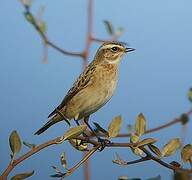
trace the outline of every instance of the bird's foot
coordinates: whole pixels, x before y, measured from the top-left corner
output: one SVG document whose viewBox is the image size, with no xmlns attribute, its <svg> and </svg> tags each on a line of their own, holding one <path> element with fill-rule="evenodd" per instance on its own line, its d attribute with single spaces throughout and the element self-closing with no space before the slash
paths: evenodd
<svg viewBox="0 0 192 180">
<path fill-rule="evenodd" d="M 100 149 L 98 150 L 101 151 L 106 147 L 106 145 L 110 143 L 111 142 L 107 139 L 103 139 L 99 137 L 98 136 L 98 141 L 101 145 Z"/>
</svg>

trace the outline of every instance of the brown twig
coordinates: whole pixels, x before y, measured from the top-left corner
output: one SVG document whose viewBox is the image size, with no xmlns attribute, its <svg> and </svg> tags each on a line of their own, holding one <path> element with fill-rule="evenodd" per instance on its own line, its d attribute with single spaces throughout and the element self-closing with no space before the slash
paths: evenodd
<svg viewBox="0 0 192 180">
<path fill-rule="evenodd" d="M 57 45 L 50 41 L 45 32 L 42 31 L 34 16 L 31 12 L 29 7 L 28 6 L 24 6 L 25 8 L 25 16 L 28 21 L 29 22 L 30 22 L 37 31 L 45 44 L 48 45 L 61 53 L 65 55 L 73 56 L 82 57 L 83 57 L 83 53 L 73 52 L 68 51 L 61 48 L 57 46 Z"/>
<path fill-rule="evenodd" d="M 87 153 L 86 154 L 79 163 L 78 163 L 73 167 L 70 169 L 68 169 L 68 172 L 63 176 L 65 177 L 70 175 L 83 164 L 88 160 L 91 156 L 92 155 L 99 149 L 101 145 L 98 145 L 94 147 Z"/>
<path fill-rule="evenodd" d="M 141 158 L 136 160 L 130 161 L 127 162 L 123 160 L 119 160 L 117 159 L 118 160 L 113 160 L 113 164 L 114 163 L 122 166 L 123 164 L 123 166 L 135 164 L 146 161 L 150 160 L 150 158 L 146 156 L 147 157 L 143 157 Z"/>
<path fill-rule="evenodd" d="M 2 174 L 0 177 L 1 180 L 6 180 L 10 172 L 19 164 L 33 155 L 47 147 L 53 145 L 59 144 L 60 141 L 61 143 L 61 138 L 63 137 L 58 137 L 54 139 L 46 142 L 33 148 L 23 155 L 13 161 L 13 163 L 10 163 L 6 169 Z M 87 161 L 92 154 L 101 146 L 100 142 L 97 141 L 86 137 L 80 136 L 79 137 L 75 139 L 78 139 L 91 144 L 96 148 L 93 148 L 91 152 L 90 150 L 89 153 L 84 156 L 82 160 L 70 170 L 70 174 L 79 167 L 82 163 L 83 162 Z M 172 165 L 168 164 L 154 156 L 144 148 L 140 148 L 144 151 L 148 158 L 159 163 L 160 164 L 170 169 L 185 172 L 192 173 L 192 169 L 188 170 L 189 169 L 184 169 L 176 167 Z M 138 144 L 134 143 L 124 143 L 112 142 L 105 145 L 107 147 L 126 147 L 132 148 L 136 146 Z M 132 163 L 133 165 L 133 162 Z"/>
<path fill-rule="evenodd" d="M 179 167 L 177 167 L 173 165 L 169 164 L 158 158 L 152 155 L 149 151 L 144 148 L 141 148 L 147 156 L 147 157 L 156 162 L 169 169 L 174 170 L 172 171 L 183 172 L 192 173 L 192 169 L 186 169 Z"/>
<path fill-rule="evenodd" d="M 145 134 L 147 134 L 151 133 L 156 132 L 165 128 L 167 128 L 178 123 L 182 123 L 184 121 L 179 117 L 176 118 L 170 121 L 169 122 L 157 127 L 150 129 L 146 130 Z M 126 134 L 119 134 L 117 137 L 117 138 L 128 137 L 132 134 L 128 133 L 124 133 Z M 187 114 L 185 115 L 190 116 L 192 113 L 192 109 L 191 109 L 185 113 L 183 114 Z M 99 135 L 103 136 L 105 135 L 101 134 Z"/>
<path fill-rule="evenodd" d="M 172 171 L 183 172 L 190 173 L 190 174 L 192 173 L 192 169 L 186 169 L 174 166 L 174 165 L 169 164 L 158 158 L 154 156 L 147 150 L 143 147 L 140 147 L 146 155 L 146 156 L 136 160 L 125 162 L 127 161 L 121 160 L 114 160 L 113 162 L 116 164 L 125 166 L 126 165 L 136 164 L 142 162 L 152 160 L 169 169 L 174 170 Z"/>
<path fill-rule="evenodd" d="M 35 154 L 45 148 L 52 145 L 58 144 L 58 142 L 61 138 L 62 137 L 58 137 L 54 139 L 46 142 L 33 148 L 30 150 L 25 154 L 21 156 L 17 159 L 14 160 L 12 164 L 11 162 L 6 169 L 2 174 L 0 177 L 0 179 L 5 180 L 7 179 L 7 177 L 12 170 L 19 164 L 31 156 Z"/>
</svg>

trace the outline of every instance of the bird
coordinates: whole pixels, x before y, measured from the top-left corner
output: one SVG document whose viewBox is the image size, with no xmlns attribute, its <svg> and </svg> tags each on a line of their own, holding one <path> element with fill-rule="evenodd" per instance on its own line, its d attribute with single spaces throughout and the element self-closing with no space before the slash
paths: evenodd
<svg viewBox="0 0 192 180">
<path fill-rule="evenodd" d="M 54 111 L 50 113 L 48 117 L 49 119 L 47 123 L 34 134 L 39 135 L 45 131 L 50 127 L 55 124 L 64 120 L 68 122 L 70 120 L 74 119 L 79 126 L 79 120 L 84 120 L 85 124 L 96 134 L 89 124 L 88 121 L 90 115 L 94 113 L 106 104 L 111 98 L 116 88 L 118 80 L 119 65 L 122 58 L 126 53 L 136 50 L 134 48 L 126 47 L 128 46 L 124 43 L 116 41 L 110 41 L 102 44 L 98 49 L 95 55 L 93 60 L 84 70 L 79 76 L 58 107 L 54 109 Z"/>
</svg>

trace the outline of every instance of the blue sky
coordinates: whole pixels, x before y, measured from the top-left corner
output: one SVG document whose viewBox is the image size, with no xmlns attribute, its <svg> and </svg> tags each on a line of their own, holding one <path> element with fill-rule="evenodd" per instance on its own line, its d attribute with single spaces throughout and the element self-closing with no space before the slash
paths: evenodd
<svg viewBox="0 0 192 180">
<path fill-rule="evenodd" d="M 121 114 L 124 122 L 122 132 L 126 132 L 126 125 L 134 123 L 136 117 L 140 112 L 144 113 L 147 119 L 149 128 L 165 123 L 189 109 L 191 105 L 187 100 L 187 92 L 192 83 L 191 78 L 192 56 L 191 52 L 192 36 L 191 12 L 192 1 L 188 0 L 135 1 L 95 0 L 94 7 L 94 36 L 101 38 L 109 38 L 102 20 L 111 20 L 116 27 L 121 26 L 125 28 L 125 32 L 119 40 L 127 42 L 137 50 L 123 58 L 120 71 L 120 79 L 117 90 L 112 99 L 106 106 L 93 115 L 91 119 L 106 128 L 114 116 Z M 63 124 L 57 124 L 42 135 L 37 137 L 32 134 L 46 122 L 48 114 L 58 105 L 81 71 L 82 65 L 80 58 L 65 56 L 50 48 L 49 53 L 49 64 L 42 64 L 42 46 L 41 39 L 33 28 L 25 21 L 21 4 L 17 1 L 1 0 L 0 7 L 0 79 L 1 86 L 0 91 L 0 109 L 1 117 L 0 138 L 1 146 L 0 150 L 1 170 L 5 168 L 9 161 L 9 154 L 8 137 L 12 130 L 17 129 L 23 140 L 38 144 L 62 134 L 68 128 Z M 86 16 L 87 0 L 67 1 L 35 1 L 32 11 L 36 12 L 41 5 L 45 6 L 44 18 L 48 25 L 48 35 L 53 42 L 67 50 L 80 51 L 84 48 L 86 32 Z M 96 153 L 91 160 L 91 173 L 92 179 L 99 179 L 106 178 L 115 180 L 120 175 L 145 178 L 159 174 L 165 179 L 170 179 L 172 172 L 152 162 L 125 167 L 120 167 L 111 163 L 116 151 L 125 159 L 130 160 L 134 158 L 133 154 L 127 149 L 116 149 L 107 149 L 100 153 Z M 47 179 L 53 172 L 50 166 L 59 164 L 59 157 L 62 152 L 66 152 L 70 167 L 82 157 L 81 153 L 74 150 L 67 144 L 51 147 L 29 159 L 14 170 L 12 174 L 28 171 L 35 170 L 35 175 L 32 179 Z M 158 139 L 157 146 L 162 147 L 169 139 L 181 136 L 181 127 L 177 125 L 168 129 L 149 135 Z M 67 179 L 83 179 L 82 167 Z M 185 143 L 191 143 L 191 124 L 189 124 Z M 93 59 L 95 51 L 100 44 L 93 43 L 89 60 Z M 168 162 L 175 158 L 168 158 Z M 180 161 L 179 156 L 174 157 Z M 129 141 L 125 137 L 124 141 Z"/>
</svg>

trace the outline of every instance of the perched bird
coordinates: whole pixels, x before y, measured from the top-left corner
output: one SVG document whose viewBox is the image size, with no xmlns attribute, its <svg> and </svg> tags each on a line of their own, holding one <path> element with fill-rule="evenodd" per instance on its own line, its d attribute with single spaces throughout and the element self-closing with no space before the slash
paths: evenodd
<svg viewBox="0 0 192 180">
<path fill-rule="evenodd" d="M 78 120 L 83 119 L 90 129 L 92 130 L 91 126 L 87 123 L 90 115 L 95 112 L 103 106 L 109 101 L 113 94 L 117 84 L 118 80 L 118 74 L 120 61 L 123 55 L 128 52 L 133 51 L 135 49 L 126 47 L 124 43 L 116 42 L 107 42 L 103 44 L 97 51 L 93 61 L 89 64 L 75 82 L 72 87 L 68 92 L 59 106 L 48 116 L 49 120 L 46 124 L 35 133 L 38 135 L 42 133 L 54 124 L 63 120 L 69 120 L 74 119 L 78 124 Z"/>
</svg>

